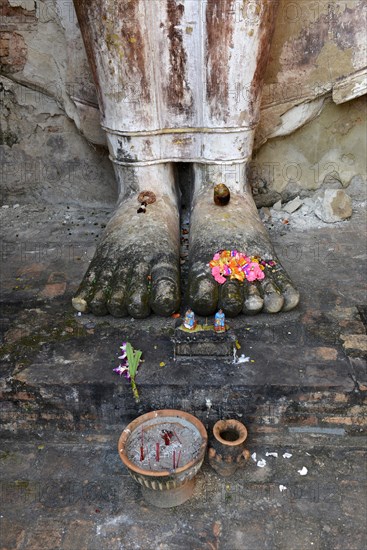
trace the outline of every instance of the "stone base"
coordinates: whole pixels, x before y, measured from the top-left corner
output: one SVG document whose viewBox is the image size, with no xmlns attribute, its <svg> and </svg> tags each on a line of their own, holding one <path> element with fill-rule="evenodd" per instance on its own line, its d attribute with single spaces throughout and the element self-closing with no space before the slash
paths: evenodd
<svg viewBox="0 0 367 550">
<path fill-rule="evenodd" d="M 204 329 L 191 332 L 180 328 L 179 327 L 175 329 L 175 333 L 172 339 L 174 347 L 174 357 L 185 356 L 193 357 L 198 356 L 212 356 L 216 357 L 227 356 L 232 356 L 235 337 L 230 331 L 220 333 L 216 333 L 213 328 L 208 330 Z"/>
</svg>

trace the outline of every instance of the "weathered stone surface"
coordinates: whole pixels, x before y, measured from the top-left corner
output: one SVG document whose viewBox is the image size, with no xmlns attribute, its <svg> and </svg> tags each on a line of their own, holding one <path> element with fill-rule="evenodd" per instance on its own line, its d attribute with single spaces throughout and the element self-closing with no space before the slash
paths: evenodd
<svg viewBox="0 0 367 550">
<path fill-rule="evenodd" d="M 367 181 L 366 176 L 356 175 L 351 179 L 347 188 L 347 192 L 350 197 L 354 200 L 359 201 L 365 201 L 367 198 Z"/>
<path fill-rule="evenodd" d="M 253 169 L 265 183 L 265 193 L 260 197 L 266 197 L 266 193 L 279 192 L 283 201 L 292 199 L 298 194 L 302 199 L 305 192 L 309 194 L 320 188 L 328 188 L 332 187 L 345 188 L 354 176 L 360 174 L 363 181 L 366 169 L 365 164 L 366 147 L 367 149 L 365 126 L 365 99 L 361 97 L 346 104 L 336 105 L 330 101 L 326 102 L 322 111 L 318 117 L 289 135 L 272 139 L 263 144 L 254 157 L 253 164 Z M 367 187 L 361 184 L 362 190 Z M 336 183 L 337 178 L 341 183 Z"/>
<path fill-rule="evenodd" d="M 303 204 L 303 202 L 298 195 L 296 198 L 289 202 L 284 205 L 283 204 L 282 210 L 286 212 L 291 214 L 292 213 L 299 209 Z"/>
<path fill-rule="evenodd" d="M 367 334 L 341 334 L 340 337 L 343 342 L 343 346 L 348 354 L 354 357 L 363 357 L 367 356 Z"/>
<path fill-rule="evenodd" d="M 262 207 L 260 210 L 260 218 L 264 221 L 268 221 L 272 218 L 270 210 L 268 207 Z"/>
<path fill-rule="evenodd" d="M 351 217 L 352 213 L 352 202 L 349 196 L 342 190 L 334 190 L 330 189 L 323 192 L 316 198 L 314 212 L 321 220 L 327 223 L 332 223 L 345 220 Z"/>
<path fill-rule="evenodd" d="M 227 356 L 233 356 L 233 352 L 235 337 L 233 334 L 227 332 L 223 334 L 217 334 L 213 331 L 192 332 L 192 333 L 184 331 L 179 328 L 175 332 L 173 339 L 174 349 L 175 356 L 188 356 L 192 357 L 199 356 L 210 356 L 214 357 Z"/>
<path fill-rule="evenodd" d="M 291 3 L 281 0 L 265 83 L 260 125 L 257 131 L 257 147 L 264 143 L 258 161 L 261 170 L 266 172 L 267 192 L 256 194 L 257 207 L 273 205 L 292 180 L 298 181 L 301 189 L 318 189 L 327 173 L 336 169 L 344 183 L 366 170 L 363 161 L 366 148 L 363 116 L 364 98 L 350 100 L 365 92 L 364 25 L 364 10 L 361 2 L 349 2 L 333 11 L 326 0 L 322 0 L 312 9 L 302 0 Z M 112 170 L 99 152 L 82 143 L 85 139 L 100 146 L 106 143 L 104 133 L 100 128 L 96 92 L 72 2 L 53 0 L 34 2 L 26 0 L 5 0 L 1 7 L 3 37 L 0 41 L 3 70 L 20 88 L 15 98 L 9 94 L 9 82 L 5 81 L 5 90 L 1 93 L 6 105 L 1 120 L 3 149 L 1 155 L 6 167 L 2 182 L 4 195 L 20 194 L 38 184 L 34 195 L 57 195 L 57 187 L 65 201 L 65 163 L 73 174 L 74 162 L 84 158 L 92 176 L 87 178 L 79 170 L 69 189 L 75 197 L 81 180 L 85 190 L 78 198 L 95 202 L 114 179 Z M 63 141 L 56 154 L 57 173 L 62 177 L 39 176 L 34 167 L 39 166 L 48 174 L 52 173 L 51 158 L 55 152 L 47 146 L 50 131 Z M 229 94 L 236 100 L 246 95 L 239 81 L 229 87 Z M 335 102 L 350 102 L 338 106 L 324 98 L 331 90 Z M 66 131 L 64 118 L 72 121 Z M 283 135 L 291 131 L 291 137 Z"/>
</svg>

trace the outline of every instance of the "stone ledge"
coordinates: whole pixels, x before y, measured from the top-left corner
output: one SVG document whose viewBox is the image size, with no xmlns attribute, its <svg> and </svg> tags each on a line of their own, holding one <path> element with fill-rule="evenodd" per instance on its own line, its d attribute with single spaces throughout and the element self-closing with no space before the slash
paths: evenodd
<svg viewBox="0 0 367 550">
<path fill-rule="evenodd" d="M 228 331 L 224 333 L 215 333 L 214 330 L 205 330 L 192 332 L 184 331 L 179 327 L 175 329 L 174 335 L 172 338 L 172 342 L 174 346 L 174 356 L 188 356 L 192 357 L 199 356 L 221 357 L 226 356 L 232 356 L 234 345 L 236 339 L 235 335 Z"/>
</svg>

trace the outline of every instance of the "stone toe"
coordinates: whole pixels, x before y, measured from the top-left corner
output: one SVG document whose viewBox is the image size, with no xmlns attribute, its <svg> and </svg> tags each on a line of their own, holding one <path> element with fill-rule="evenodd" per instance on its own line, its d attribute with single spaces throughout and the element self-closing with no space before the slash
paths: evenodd
<svg viewBox="0 0 367 550">
<path fill-rule="evenodd" d="M 284 312 L 290 311 L 295 308 L 298 304 L 300 299 L 300 294 L 298 290 L 289 283 L 283 288 L 282 292 L 284 299 L 284 303 L 282 311 L 286 311 Z"/>
<path fill-rule="evenodd" d="M 169 279 L 162 278 L 152 287 L 151 304 L 151 308 L 156 314 L 164 316 L 170 316 L 178 310 L 180 303 L 180 294 L 179 287 L 176 281 Z"/>
<path fill-rule="evenodd" d="M 278 313 L 282 309 L 284 302 L 284 298 L 280 291 L 273 282 L 269 281 L 265 281 L 267 282 L 262 283 L 263 295 L 264 302 L 263 311 L 270 313 Z"/>
<path fill-rule="evenodd" d="M 197 315 L 207 316 L 214 314 L 217 309 L 218 299 L 218 285 L 211 275 L 205 275 L 195 276 L 195 272 L 191 272 L 190 277 L 188 302 L 190 306 Z"/>
<path fill-rule="evenodd" d="M 77 312 L 88 313 L 90 310 L 87 299 L 88 293 L 88 292 L 82 290 L 76 295 L 72 298 L 72 304 L 75 310 L 79 311 Z"/>
<path fill-rule="evenodd" d="M 116 317 L 125 317 L 128 315 L 127 304 L 127 281 L 128 271 L 125 266 L 116 270 L 112 284 L 112 290 L 111 295 L 107 303 L 107 307 L 110 314 Z"/>
<path fill-rule="evenodd" d="M 95 275 L 95 279 L 93 283 L 93 295 L 91 298 L 89 303 L 92 313 L 98 316 L 107 315 L 109 311 L 108 310 L 107 303 L 110 297 L 112 288 L 111 287 L 115 265 L 108 257 L 107 260 L 101 261 L 99 268 Z"/>
<path fill-rule="evenodd" d="M 97 290 L 94 295 L 90 302 L 90 308 L 93 314 L 97 316 L 101 316 L 106 315 L 108 314 L 107 301 L 107 297 L 105 289 L 100 288 L 102 289 Z"/>
<path fill-rule="evenodd" d="M 243 305 L 243 293 L 240 285 L 238 281 L 234 280 L 230 280 L 221 286 L 219 295 L 219 299 L 218 308 L 222 308 L 226 316 L 230 317 L 234 317 L 241 313 Z"/>
<path fill-rule="evenodd" d="M 283 306 L 282 311 L 289 311 L 296 307 L 299 303 L 300 295 L 298 291 L 294 286 L 290 278 L 284 268 L 278 263 L 277 268 L 271 271 L 271 276 L 273 280 L 276 285 L 280 290 L 284 298 L 284 302 Z"/>
<path fill-rule="evenodd" d="M 149 289 L 150 283 L 149 277 L 150 273 L 149 265 L 140 263 L 135 266 L 130 275 L 130 280 L 131 282 L 129 286 L 127 301 L 127 308 L 128 314 L 137 319 L 149 316 L 150 312 L 150 293 Z"/>
<path fill-rule="evenodd" d="M 249 284 L 244 286 L 244 297 L 243 310 L 242 308 L 243 313 L 250 315 L 254 315 L 258 313 L 263 309 L 264 301 L 261 295 L 260 291 L 256 285 L 257 284 Z"/>
</svg>

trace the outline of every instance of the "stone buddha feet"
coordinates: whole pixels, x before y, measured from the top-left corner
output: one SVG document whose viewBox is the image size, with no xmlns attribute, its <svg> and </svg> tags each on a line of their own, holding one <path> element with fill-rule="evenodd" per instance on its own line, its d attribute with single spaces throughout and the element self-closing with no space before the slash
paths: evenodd
<svg viewBox="0 0 367 550">
<path fill-rule="evenodd" d="M 130 316 L 137 318 L 147 317 L 151 312 L 167 317 L 179 309 L 181 300 L 179 258 L 179 220 L 178 193 L 173 182 L 172 172 L 165 169 L 154 168 L 151 173 L 146 169 L 135 193 L 123 200 L 108 224 L 101 242 L 78 290 L 72 302 L 75 309 L 82 312 L 90 311 L 96 315 L 110 314 L 117 317 Z M 290 310 L 298 305 L 299 295 L 285 271 L 277 260 L 267 233 L 260 219 L 250 192 L 238 193 L 231 191 L 230 202 L 225 206 L 215 205 L 213 198 L 213 186 L 203 184 L 195 191 L 190 226 L 189 272 L 187 301 L 196 314 L 205 316 L 214 314 L 220 307 L 226 316 L 233 317 L 240 314 L 273 313 Z M 264 268 L 265 278 L 261 281 L 240 283 L 236 280 L 227 280 L 222 286 L 215 281 L 208 265 L 214 254 L 221 249 L 236 249 L 249 255 L 257 255 L 264 259 L 276 260 L 276 266 Z M 147 205 L 143 212 L 138 213 L 139 204 L 137 198 L 143 188 L 149 189 L 150 182 L 157 197 L 155 202 Z"/>
</svg>

